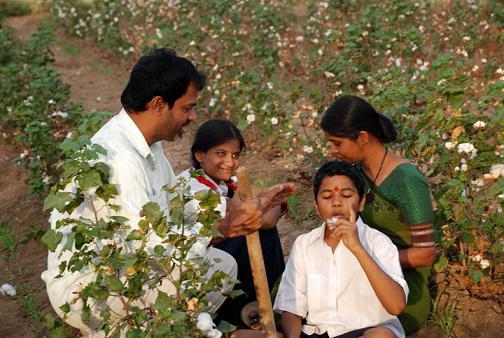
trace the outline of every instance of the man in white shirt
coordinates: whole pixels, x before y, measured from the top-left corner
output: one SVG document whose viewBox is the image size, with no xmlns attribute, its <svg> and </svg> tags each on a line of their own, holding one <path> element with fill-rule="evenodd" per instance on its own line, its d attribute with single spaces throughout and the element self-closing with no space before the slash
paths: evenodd
<svg viewBox="0 0 504 338">
<path fill-rule="evenodd" d="M 124 109 L 103 126 L 92 138 L 92 142 L 100 145 L 108 151 L 102 160 L 110 167 L 110 183 L 115 184 L 119 193 L 115 201 L 121 207 L 120 215 L 127 217 L 132 228 L 137 227 L 142 207 L 148 202 L 156 202 L 162 207 L 167 206 L 168 196 L 162 187 L 175 185 L 177 181 L 176 177 L 162 150 L 161 141 L 173 141 L 177 135 L 181 135 L 183 127 L 197 119 L 195 108 L 198 97 L 198 93 L 204 86 L 205 78 L 190 61 L 167 49 L 157 49 L 142 57 L 133 68 L 129 81 L 121 96 L 121 102 Z M 256 199 L 245 202 L 234 200 L 226 217 L 214 225 L 224 237 L 237 237 L 260 229 L 262 212 L 279 203 L 295 191 L 293 184 L 278 184 L 258 195 Z M 87 267 L 75 273 L 66 272 L 61 278 L 55 278 L 59 273 L 59 264 L 71 258 L 72 252 L 62 250 L 71 231 L 69 227 L 58 230 L 64 232 L 64 237 L 55 252 L 49 252 L 48 261 L 48 269 L 42 273 L 42 278 L 46 283 L 50 301 L 57 313 L 63 317 L 60 306 L 72 300 L 74 292 L 80 290 L 96 277 L 91 268 Z M 220 258 L 212 269 L 224 271 L 232 279 L 236 279 L 236 263 L 230 255 L 220 250 L 209 248 L 207 255 L 207 259 Z M 54 209 L 50 219 L 51 228 L 55 229 L 57 220 L 69 217 L 76 218 L 89 218 L 95 211 L 84 203 L 70 215 L 60 213 Z M 79 329 L 84 333 L 88 334 L 93 330 L 81 320 L 82 306 L 72 303 L 66 319 L 67 323 Z M 216 310 L 226 299 L 220 292 L 208 296 L 210 307 Z M 154 233 L 149 238 L 147 249 L 152 249 L 163 241 Z M 146 306 L 155 302 L 156 294 L 147 292 L 143 300 Z M 174 292 L 173 287 L 164 283 L 160 289 L 169 294 Z"/>
<path fill-rule="evenodd" d="M 399 261 L 398 251 L 387 236 L 369 227 L 356 217 L 357 211 L 362 211 L 365 201 L 362 183 L 350 164 L 343 162 L 331 161 L 326 163 L 318 170 L 314 180 L 315 199 L 314 204 L 316 210 L 324 221 L 322 226 L 298 237 L 293 246 L 275 301 L 274 310 L 281 312 L 281 326 L 285 337 L 340 337 L 344 338 L 361 337 L 404 337 L 404 332 L 396 316 L 403 311 L 409 290 L 403 276 Z M 302 319 L 306 319 L 306 324 L 302 326 Z"/>
</svg>

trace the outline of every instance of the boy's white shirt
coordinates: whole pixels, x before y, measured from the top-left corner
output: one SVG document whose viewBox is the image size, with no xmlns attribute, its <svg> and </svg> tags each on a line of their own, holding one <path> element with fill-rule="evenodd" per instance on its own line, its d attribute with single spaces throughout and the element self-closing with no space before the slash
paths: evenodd
<svg viewBox="0 0 504 338">
<path fill-rule="evenodd" d="M 360 264 L 354 255 L 344 244 L 342 240 L 338 243 L 334 253 L 324 240 L 324 232 L 324 225 L 298 237 L 294 243 L 274 304 L 274 310 L 278 312 L 286 311 L 305 318 L 307 322 L 302 329 L 306 334 L 322 334 L 326 332 L 332 337 L 354 330 L 382 324 L 387 326 L 400 338 L 405 336 L 404 331 L 397 317 L 389 314 L 381 304 Z M 359 216 L 357 224 L 359 238 L 364 248 L 382 270 L 402 287 L 407 300 L 409 290 L 401 269 L 397 249 L 386 235 L 364 224 Z"/>
</svg>

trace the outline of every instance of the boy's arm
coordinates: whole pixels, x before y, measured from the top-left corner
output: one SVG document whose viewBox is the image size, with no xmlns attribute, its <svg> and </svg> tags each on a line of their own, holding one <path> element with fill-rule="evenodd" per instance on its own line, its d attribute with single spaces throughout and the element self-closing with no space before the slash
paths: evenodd
<svg viewBox="0 0 504 338">
<path fill-rule="evenodd" d="M 402 287 L 387 274 L 383 271 L 363 247 L 359 239 L 356 224 L 355 225 L 356 217 L 355 213 L 350 207 L 350 221 L 342 219 L 338 220 L 332 236 L 341 237 L 345 245 L 356 257 L 364 271 L 373 289 L 384 308 L 392 315 L 399 315 L 404 309 L 406 305 L 406 296 Z"/>
<path fill-rule="evenodd" d="M 302 321 L 301 317 L 292 313 L 285 311 L 283 311 L 281 315 L 281 325 L 283 333 L 285 338 L 299 338 L 301 333 Z"/>
</svg>

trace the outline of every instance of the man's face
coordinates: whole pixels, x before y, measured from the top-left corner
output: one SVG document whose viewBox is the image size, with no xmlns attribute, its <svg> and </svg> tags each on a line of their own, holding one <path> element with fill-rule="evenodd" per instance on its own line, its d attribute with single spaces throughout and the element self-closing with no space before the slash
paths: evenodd
<svg viewBox="0 0 504 338">
<path fill-rule="evenodd" d="M 183 127 L 196 120 L 196 113 L 195 108 L 198 97 L 198 91 L 192 83 L 188 87 L 186 93 L 181 97 L 175 101 L 173 107 L 170 109 L 166 103 L 166 112 L 162 118 L 163 120 L 160 124 L 162 139 L 168 141 L 173 141 L 177 135 L 181 137 L 182 133 Z"/>
<path fill-rule="evenodd" d="M 349 220 L 350 218 L 350 207 L 356 215 L 363 208 L 363 203 L 359 203 L 359 198 L 357 189 L 351 179 L 344 175 L 327 176 L 322 180 L 318 194 L 317 194 L 314 206 L 320 216 L 324 221 L 332 217 L 337 216 Z"/>
</svg>

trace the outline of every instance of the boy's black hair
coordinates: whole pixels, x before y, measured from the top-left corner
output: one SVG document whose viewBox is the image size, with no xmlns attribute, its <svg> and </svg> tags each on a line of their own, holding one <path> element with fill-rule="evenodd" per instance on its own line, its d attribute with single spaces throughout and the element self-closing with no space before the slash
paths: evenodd
<svg viewBox="0 0 504 338">
<path fill-rule="evenodd" d="M 206 152 L 213 147 L 224 143 L 230 140 L 235 139 L 239 141 L 241 152 L 245 146 L 245 142 L 238 128 L 230 121 L 221 119 L 213 119 L 207 121 L 200 126 L 197 131 L 191 149 L 191 159 L 194 168 L 198 169 L 202 168 L 200 164 L 196 159 L 194 154 L 198 151 Z"/>
<path fill-rule="evenodd" d="M 186 93 L 190 84 L 194 85 L 198 91 L 202 90 L 206 79 L 204 75 L 198 71 L 194 64 L 186 58 L 177 56 L 175 50 L 164 48 L 154 49 L 146 55 L 142 56 L 132 69 L 129 80 L 121 96 L 121 102 L 124 108 L 128 111 L 140 112 L 146 110 L 147 103 L 155 96 L 161 96 L 171 109 L 176 101 Z"/>
<path fill-rule="evenodd" d="M 359 196 L 359 202 L 365 194 L 364 186 L 361 177 L 354 167 L 350 164 L 346 162 L 333 160 L 325 163 L 318 169 L 314 177 L 314 195 L 316 200 L 322 182 L 324 178 L 339 175 L 343 175 L 348 177 L 352 181 L 356 188 Z"/>
</svg>

